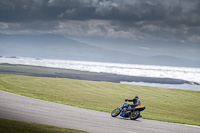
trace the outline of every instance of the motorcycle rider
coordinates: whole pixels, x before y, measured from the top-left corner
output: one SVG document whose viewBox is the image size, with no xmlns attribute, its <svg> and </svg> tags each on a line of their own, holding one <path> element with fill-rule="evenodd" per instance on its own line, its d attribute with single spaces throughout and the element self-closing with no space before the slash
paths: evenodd
<svg viewBox="0 0 200 133">
<path fill-rule="evenodd" d="M 140 104 L 140 101 L 138 96 L 136 96 L 132 99 L 125 99 L 125 102 L 129 101 L 127 102 L 133 102 L 133 104 L 129 104 L 127 107 L 127 110 L 129 110 L 130 106 L 132 108 L 142 104 Z"/>
</svg>

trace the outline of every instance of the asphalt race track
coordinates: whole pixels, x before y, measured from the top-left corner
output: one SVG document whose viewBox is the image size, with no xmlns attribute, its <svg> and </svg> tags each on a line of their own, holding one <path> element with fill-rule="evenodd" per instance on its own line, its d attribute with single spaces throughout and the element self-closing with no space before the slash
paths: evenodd
<svg viewBox="0 0 200 133">
<path fill-rule="evenodd" d="M 135 121 L 134 120 L 119 118 L 121 117 L 112 118 L 109 113 L 107 113 L 80 108 L 59 104 L 45 101 L 31 98 L 18 95 L 2 91 L 0 91 L 0 118 L 4 118 L 14 120 L 24 121 L 56 126 L 60 127 L 76 129 L 90 132 L 95 133 L 145 133 L 143 132 L 153 133 L 200 133 L 200 126 L 194 126 L 157 121 L 151 120 L 141 119 L 141 118 Z"/>
</svg>

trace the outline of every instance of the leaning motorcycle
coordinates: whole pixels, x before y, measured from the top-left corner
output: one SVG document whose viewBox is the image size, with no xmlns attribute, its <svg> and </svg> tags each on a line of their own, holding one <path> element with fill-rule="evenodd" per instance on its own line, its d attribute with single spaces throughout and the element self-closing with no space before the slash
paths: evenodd
<svg viewBox="0 0 200 133">
<path fill-rule="evenodd" d="M 120 116 L 126 118 L 130 118 L 131 120 L 135 120 L 140 117 L 140 112 L 144 110 L 146 108 L 143 106 L 137 106 L 133 107 L 129 104 L 125 103 L 120 107 L 118 108 L 113 110 L 111 114 L 112 117 L 117 117 L 120 113 Z"/>
</svg>

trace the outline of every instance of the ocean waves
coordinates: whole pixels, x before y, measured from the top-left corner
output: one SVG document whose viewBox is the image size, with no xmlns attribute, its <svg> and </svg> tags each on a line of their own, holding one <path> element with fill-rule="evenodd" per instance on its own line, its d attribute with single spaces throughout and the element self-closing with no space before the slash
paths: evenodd
<svg viewBox="0 0 200 133">
<path fill-rule="evenodd" d="M 135 76 L 145 77 L 162 78 L 167 78 L 185 80 L 190 82 L 192 83 L 188 85 L 190 86 L 184 85 L 185 87 L 183 88 L 187 88 L 192 86 L 197 89 L 200 90 L 200 86 L 198 85 L 200 82 L 200 68 L 192 68 L 180 67 L 160 66 L 145 65 L 129 64 L 110 63 L 90 62 L 80 61 L 60 60 L 44 59 L 24 58 L 18 57 L 20 58 L 11 58 L 1 57 L 0 59 L 0 63 L 18 64 L 25 65 L 37 66 L 48 67 L 57 68 L 70 69 L 84 71 L 103 73 L 108 73 L 120 75 Z M 131 84 L 150 86 L 152 86 L 161 87 L 159 86 L 154 84 L 154 85 L 150 83 L 136 82 L 133 81 Z M 176 85 L 174 86 L 171 85 L 171 87 L 170 86 L 166 84 L 164 87 L 166 88 L 173 88 L 184 89 L 181 87 Z M 126 83 L 128 82 L 124 82 L 122 83 Z M 199 88 L 197 87 L 195 86 L 199 86 Z M 163 87 L 163 84 L 161 86 Z"/>
</svg>

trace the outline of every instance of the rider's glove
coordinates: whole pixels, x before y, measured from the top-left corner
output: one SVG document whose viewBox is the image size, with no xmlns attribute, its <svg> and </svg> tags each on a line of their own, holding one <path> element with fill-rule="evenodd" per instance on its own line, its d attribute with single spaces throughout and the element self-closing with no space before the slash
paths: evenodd
<svg viewBox="0 0 200 133">
<path fill-rule="evenodd" d="M 126 102 L 129 100 L 125 99 L 125 103 Z"/>
</svg>

